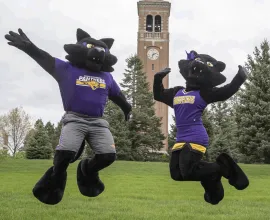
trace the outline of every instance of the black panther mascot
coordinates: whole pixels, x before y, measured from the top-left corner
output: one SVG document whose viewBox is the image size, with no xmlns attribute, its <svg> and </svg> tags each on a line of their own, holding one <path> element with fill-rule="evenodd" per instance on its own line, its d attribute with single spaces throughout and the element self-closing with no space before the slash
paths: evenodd
<svg viewBox="0 0 270 220">
<path fill-rule="evenodd" d="M 112 164 L 116 158 L 116 151 L 113 138 L 109 128 L 108 122 L 102 118 L 105 106 L 108 99 L 112 100 L 116 104 L 123 110 L 127 122 L 130 118 L 131 106 L 126 100 L 119 87 L 113 78 L 110 72 L 114 71 L 112 66 L 116 64 L 117 58 L 109 52 L 115 39 L 109 38 L 105 38 L 97 40 L 81 29 L 77 29 L 77 43 L 64 45 L 64 49 L 68 54 L 65 58 L 69 61 L 63 61 L 50 55 L 33 44 L 20 28 L 17 33 L 11 31 L 4 37 L 9 41 L 8 44 L 21 50 L 27 54 L 32 58 L 47 72 L 58 82 L 59 87 L 65 112 L 66 112 L 62 119 L 62 126 L 61 134 L 54 158 L 53 166 L 47 170 L 40 180 L 38 181 L 33 189 L 34 196 L 43 203 L 53 205 L 59 203 L 62 199 L 65 190 L 67 175 L 67 169 L 69 164 L 77 160 L 81 154 L 86 141 L 89 143 L 96 155 L 91 159 L 85 159 L 80 162 L 77 169 L 77 184 L 82 195 L 90 197 L 96 197 L 104 191 L 105 187 L 99 177 L 99 171 Z"/>
<path fill-rule="evenodd" d="M 217 157 L 216 162 L 210 163 L 201 160 L 208 146 L 208 135 L 202 121 L 202 114 L 207 105 L 214 102 L 225 101 L 236 93 L 247 78 L 247 72 L 242 66 L 238 66 L 239 70 L 232 82 L 222 87 L 216 87 L 226 81 L 226 77 L 220 73 L 226 68 L 225 63 L 221 62 L 206 54 L 198 54 L 195 50 L 187 54 L 187 59 L 178 61 L 180 72 L 186 81 L 186 88 L 179 86 L 173 88 L 163 89 L 162 79 L 170 72 L 170 68 L 166 68 L 160 72 L 155 74 L 153 87 L 154 99 L 158 101 L 166 104 L 174 109 L 176 121 L 177 131 L 176 143 L 173 147 L 170 162 L 170 170 L 171 178 L 176 181 L 200 181 L 205 190 L 204 197 L 205 201 L 214 205 L 219 203 L 224 198 L 224 190 L 221 181 L 222 176 L 228 180 L 230 185 L 234 186 L 237 190 L 244 190 L 249 184 L 249 180 L 245 174 L 229 155 L 222 153 Z"/>
</svg>

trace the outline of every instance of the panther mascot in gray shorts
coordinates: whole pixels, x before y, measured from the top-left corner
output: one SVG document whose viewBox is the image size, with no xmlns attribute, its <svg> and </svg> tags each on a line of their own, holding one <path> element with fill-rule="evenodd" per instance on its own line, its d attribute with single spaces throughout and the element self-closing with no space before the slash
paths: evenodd
<svg viewBox="0 0 270 220">
<path fill-rule="evenodd" d="M 62 200 L 65 189 L 67 177 L 67 169 L 69 164 L 77 160 L 81 154 L 86 140 L 90 145 L 96 155 L 91 159 L 84 159 L 78 164 L 77 173 L 77 184 L 82 195 L 90 197 L 96 197 L 104 191 L 105 187 L 99 177 L 98 172 L 112 164 L 116 158 L 116 153 L 113 136 L 110 131 L 108 122 L 102 118 L 105 106 L 108 98 L 120 107 L 124 113 L 126 122 L 130 119 L 131 106 L 128 102 L 110 73 L 115 70 L 111 67 L 117 63 L 117 58 L 109 52 L 115 39 L 109 38 L 105 38 L 98 40 L 91 37 L 88 33 L 81 29 L 77 29 L 77 44 L 65 44 L 63 49 L 67 52 L 66 61 L 61 60 L 52 56 L 32 43 L 23 31 L 19 28 L 18 33 L 11 31 L 4 37 L 9 41 L 8 44 L 21 50 L 27 54 L 32 58 L 47 72 L 57 81 L 60 91 L 65 112 L 66 112 L 62 119 L 62 127 L 60 139 L 54 157 L 53 166 L 49 168 L 33 188 L 33 195 L 40 201 L 46 204 L 54 205 L 58 203 Z"/>
</svg>

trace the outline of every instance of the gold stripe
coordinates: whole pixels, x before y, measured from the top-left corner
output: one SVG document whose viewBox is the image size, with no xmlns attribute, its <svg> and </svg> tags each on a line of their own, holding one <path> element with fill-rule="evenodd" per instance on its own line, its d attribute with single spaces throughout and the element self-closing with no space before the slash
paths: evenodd
<svg viewBox="0 0 270 220">
<path fill-rule="evenodd" d="M 201 152 L 204 153 L 206 152 L 206 148 L 204 146 L 197 144 L 190 144 L 193 149 Z"/>
<path fill-rule="evenodd" d="M 205 153 L 206 152 L 206 148 L 203 146 L 198 144 L 190 143 L 190 144 L 192 148 L 193 149 L 198 151 L 202 153 Z M 187 143 L 177 143 L 173 146 L 172 150 L 180 149 L 184 147 L 183 146 Z"/>
<path fill-rule="evenodd" d="M 181 149 L 185 143 L 177 143 L 173 146 L 172 150 Z"/>
</svg>

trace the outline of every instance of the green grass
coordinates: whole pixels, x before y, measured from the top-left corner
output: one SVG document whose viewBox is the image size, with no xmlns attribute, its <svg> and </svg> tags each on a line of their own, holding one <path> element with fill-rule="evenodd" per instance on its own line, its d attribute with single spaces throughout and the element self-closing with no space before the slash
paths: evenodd
<svg viewBox="0 0 270 220">
<path fill-rule="evenodd" d="M 88 198 L 81 195 L 77 187 L 76 180 L 76 173 L 77 163 L 71 165 L 68 170 L 68 180 L 63 200 L 57 206 L 51 206 L 40 203 L 32 194 L 32 188 L 37 181 L 51 165 L 53 161 L 29 160 L 10 160 L 0 162 L 0 220 L 41 220 L 45 219 L 54 220 L 84 220 L 88 219 L 117 220 L 140 220 L 144 219 L 163 220 L 189 220 L 193 219 L 200 220 L 270 220 L 270 166 L 264 165 L 241 165 L 244 170 L 247 174 L 250 180 L 250 185 L 245 191 L 238 191 L 229 185 L 226 180 L 223 180 L 225 191 L 225 196 L 222 202 L 215 207 L 205 202 L 203 198 L 203 189 L 199 182 L 176 182 L 170 179 L 168 169 L 168 163 L 155 163 L 129 162 L 117 161 L 111 166 L 100 173 L 101 178 L 105 184 L 106 188 L 104 192 L 99 196 L 95 198 Z"/>
</svg>

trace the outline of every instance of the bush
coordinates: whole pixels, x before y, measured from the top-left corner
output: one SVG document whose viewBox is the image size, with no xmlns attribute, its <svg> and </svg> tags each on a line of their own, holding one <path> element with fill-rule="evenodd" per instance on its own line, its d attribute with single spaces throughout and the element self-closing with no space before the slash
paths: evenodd
<svg viewBox="0 0 270 220">
<path fill-rule="evenodd" d="M 17 152 L 15 156 L 15 159 L 25 159 L 26 157 L 26 153 L 23 151 L 19 152 Z"/>
<path fill-rule="evenodd" d="M 155 162 L 169 162 L 170 158 L 170 156 L 166 154 L 160 153 L 150 153 L 152 154 L 148 154 L 146 161 Z"/>
<path fill-rule="evenodd" d="M 8 154 L 8 150 L 0 150 L 0 161 L 5 159 L 11 156 Z"/>
<path fill-rule="evenodd" d="M 52 148 L 50 144 L 47 146 L 31 146 L 27 147 L 26 152 L 26 158 L 29 159 L 51 159 L 52 155 Z"/>
</svg>

